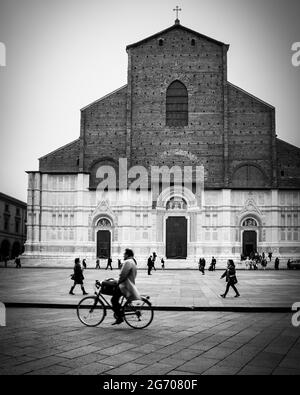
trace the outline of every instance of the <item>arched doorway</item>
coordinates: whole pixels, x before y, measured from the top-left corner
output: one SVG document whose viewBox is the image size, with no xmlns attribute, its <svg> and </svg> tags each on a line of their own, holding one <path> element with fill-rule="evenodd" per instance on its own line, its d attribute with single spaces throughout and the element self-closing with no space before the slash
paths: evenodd
<svg viewBox="0 0 300 395">
<path fill-rule="evenodd" d="M 257 253 L 257 235 L 256 231 L 244 231 L 243 234 L 243 255 L 246 257 L 251 257 L 256 251 Z"/>
<path fill-rule="evenodd" d="M 254 253 L 258 252 L 257 251 L 258 243 L 257 244 L 258 238 L 258 234 L 257 232 L 258 228 L 258 224 L 255 218 L 246 218 L 242 223 L 243 230 L 242 237 L 242 246 L 243 256 L 246 257 L 252 257 Z"/>
<path fill-rule="evenodd" d="M 111 255 L 111 232 L 108 230 L 101 230 L 97 231 L 97 257 L 103 259 L 108 259 Z"/>
<path fill-rule="evenodd" d="M 111 255 L 111 225 L 112 227 L 110 220 L 107 218 L 103 217 L 98 220 L 98 221 L 96 225 L 96 256 L 101 259 L 107 259 L 112 256 Z"/>
<path fill-rule="evenodd" d="M 1 244 L 0 254 L 2 259 L 6 257 L 10 257 L 10 242 L 7 240 L 3 240 Z"/>
<path fill-rule="evenodd" d="M 166 259 L 187 259 L 187 217 L 175 216 L 173 217 L 168 217 L 166 220 Z"/>
</svg>

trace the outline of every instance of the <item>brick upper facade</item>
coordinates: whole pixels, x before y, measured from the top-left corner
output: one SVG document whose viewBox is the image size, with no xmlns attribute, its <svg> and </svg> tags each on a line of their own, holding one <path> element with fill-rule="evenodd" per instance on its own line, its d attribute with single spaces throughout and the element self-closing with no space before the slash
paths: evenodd
<svg viewBox="0 0 300 395">
<path fill-rule="evenodd" d="M 186 28 L 177 23 L 169 28 L 128 47 L 128 84 L 81 110 L 81 131 L 80 138 L 72 143 L 40 159 L 40 171 L 45 173 L 58 172 L 83 172 L 91 174 L 90 187 L 96 187 L 95 170 L 99 163 L 117 166 L 118 159 L 126 157 L 131 165 L 137 164 L 146 166 L 205 165 L 205 188 L 210 189 L 233 188 L 300 188 L 300 149 L 276 138 L 275 125 L 275 108 L 258 99 L 227 81 L 227 53 L 229 46 Z M 166 92 L 171 83 L 178 80 L 186 87 L 188 94 L 188 125 L 178 127 L 166 126 Z"/>
</svg>

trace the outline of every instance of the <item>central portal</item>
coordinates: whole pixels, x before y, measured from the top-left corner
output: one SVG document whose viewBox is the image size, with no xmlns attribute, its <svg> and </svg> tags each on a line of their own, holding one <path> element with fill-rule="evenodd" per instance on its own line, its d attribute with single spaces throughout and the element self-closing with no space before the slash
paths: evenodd
<svg viewBox="0 0 300 395">
<path fill-rule="evenodd" d="M 243 234 L 243 255 L 246 257 L 250 257 L 255 253 L 257 252 L 257 235 L 256 231 L 244 231 Z"/>
<path fill-rule="evenodd" d="M 111 235 L 109 230 L 99 230 L 97 233 L 97 256 L 98 258 L 107 259 L 111 256 Z"/>
<path fill-rule="evenodd" d="M 187 219 L 184 217 L 168 217 L 166 221 L 166 259 L 187 259 Z"/>
</svg>

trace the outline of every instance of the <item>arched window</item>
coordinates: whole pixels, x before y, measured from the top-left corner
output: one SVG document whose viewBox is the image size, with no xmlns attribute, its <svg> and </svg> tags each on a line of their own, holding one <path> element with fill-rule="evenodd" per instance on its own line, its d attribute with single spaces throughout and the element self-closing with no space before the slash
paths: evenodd
<svg viewBox="0 0 300 395">
<path fill-rule="evenodd" d="M 186 87 L 179 81 L 173 81 L 169 86 L 167 90 L 166 97 L 166 126 L 188 126 L 188 93 Z"/>
<path fill-rule="evenodd" d="M 244 220 L 242 224 L 243 227 L 258 227 L 257 221 L 255 219 L 251 218 L 248 218 Z"/>
<path fill-rule="evenodd" d="M 183 198 L 179 197 L 172 197 L 168 202 L 166 206 L 166 209 L 169 210 L 183 210 L 187 208 L 187 204 L 185 200 Z"/>
<path fill-rule="evenodd" d="M 111 222 L 106 218 L 100 218 L 97 223 L 97 227 L 111 227 Z"/>
<path fill-rule="evenodd" d="M 266 187 L 268 183 L 262 171 L 258 167 L 251 165 L 246 164 L 238 168 L 234 173 L 232 179 L 232 187 L 237 188 L 257 188 Z"/>
</svg>

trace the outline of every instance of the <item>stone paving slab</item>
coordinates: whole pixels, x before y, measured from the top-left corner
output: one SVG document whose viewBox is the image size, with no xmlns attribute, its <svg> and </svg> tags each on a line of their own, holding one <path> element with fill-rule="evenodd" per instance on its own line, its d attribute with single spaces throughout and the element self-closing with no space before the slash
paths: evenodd
<svg viewBox="0 0 300 395">
<path fill-rule="evenodd" d="M 300 271 L 238 271 L 238 288 L 241 294 L 241 298 L 235 298 L 232 289 L 226 299 L 222 299 L 219 295 L 225 291 L 225 281 L 220 279 L 221 271 L 208 272 L 203 276 L 199 271 L 185 270 L 158 270 L 148 277 L 146 270 L 138 270 L 137 286 L 141 293 L 150 295 L 153 307 L 179 308 L 205 308 L 210 309 L 253 308 L 285 308 L 290 309 L 293 303 L 300 301 Z M 24 269 L 0 268 L 0 301 L 7 303 L 40 303 L 62 305 L 76 305 L 82 297 L 79 285 L 75 290 L 76 296 L 69 295 L 68 292 L 72 283 L 70 276 L 73 270 L 65 269 L 52 269 L 28 268 Z M 110 271 L 89 269 L 84 272 L 86 289 L 89 293 L 93 293 L 93 286 L 96 279 L 101 280 L 112 277 L 118 278 L 119 270 Z"/>
<path fill-rule="evenodd" d="M 300 329 L 292 326 L 290 313 L 265 313 L 191 312 L 155 312 L 154 320 L 148 328 L 138 331 L 130 328 L 125 324 L 111 327 L 109 320 L 105 320 L 98 328 L 87 328 L 80 323 L 76 316 L 76 312 L 70 309 L 34 309 L 8 308 L 7 313 L 7 327 L 0 327 L 0 375 L 196 375 L 247 375 L 252 374 L 275 375 L 300 375 Z M 84 344 L 72 340 L 78 337 L 89 341 Z M 67 351 L 62 351 L 66 345 L 70 346 Z"/>
</svg>

